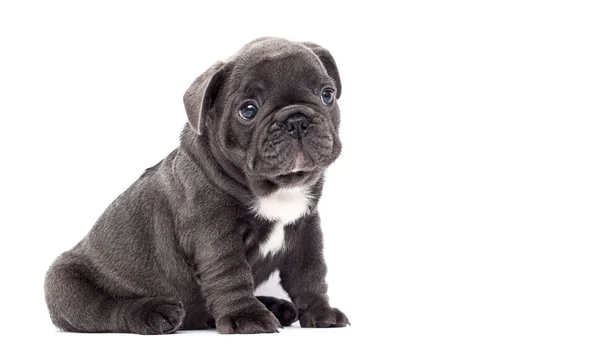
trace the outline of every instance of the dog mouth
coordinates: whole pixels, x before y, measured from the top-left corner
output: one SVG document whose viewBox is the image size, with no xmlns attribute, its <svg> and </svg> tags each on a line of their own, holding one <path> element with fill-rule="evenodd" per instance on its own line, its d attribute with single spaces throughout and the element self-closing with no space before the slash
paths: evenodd
<svg viewBox="0 0 600 363">
<path fill-rule="evenodd" d="M 293 160 L 287 162 L 283 160 L 271 166 L 270 170 L 257 170 L 253 175 L 260 176 L 273 183 L 282 186 L 300 185 L 308 183 L 319 173 L 320 167 L 307 155 L 302 151 L 297 151 Z"/>
<path fill-rule="evenodd" d="M 294 160 L 291 165 L 291 170 L 287 170 L 275 176 L 275 181 L 281 184 L 289 184 L 300 183 L 305 180 L 309 178 L 312 173 L 311 172 L 315 170 L 315 164 L 313 160 L 302 150 L 298 150 L 295 154 Z"/>
<path fill-rule="evenodd" d="M 300 183 L 306 180 L 312 175 L 311 171 L 307 170 L 300 170 L 298 171 L 293 171 L 286 173 L 278 175 L 272 178 L 272 181 L 278 184 L 295 184 Z"/>
</svg>

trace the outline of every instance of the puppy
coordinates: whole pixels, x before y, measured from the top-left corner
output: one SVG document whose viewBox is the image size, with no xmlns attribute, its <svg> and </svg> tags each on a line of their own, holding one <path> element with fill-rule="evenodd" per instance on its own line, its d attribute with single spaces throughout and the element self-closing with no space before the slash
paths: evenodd
<svg viewBox="0 0 600 363">
<path fill-rule="evenodd" d="M 55 260 L 45 278 L 45 296 L 52 322 L 62 330 L 80 332 L 121 332 L 143 334 L 163 334 L 182 329 L 216 328 L 219 333 L 271 333 L 299 319 L 301 327 L 344 327 L 349 321 L 343 313 L 329 305 L 325 280 L 326 266 L 322 252 L 323 244 L 317 205 L 322 191 L 324 170 L 340 155 L 341 145 L 338 135 L 340 116 L 337 101 L 341 94 L 340 78 L 334 59 L 327 50 L 314 43 L 299 43 L 277 38 L 260 38 L 246 45 L 232 57 L 216 63 L 194 81 L 183 97 L 189 123 L 182 130 L 180 146 L 156 165 L 146 170 L 140 178 L 111 204 L 81 242 Z M 281 284 L 291 298 L 292 303 L 272 297 L 254 297 L 254 289 L 276 271 L 280 272 Z"/>
</svg>

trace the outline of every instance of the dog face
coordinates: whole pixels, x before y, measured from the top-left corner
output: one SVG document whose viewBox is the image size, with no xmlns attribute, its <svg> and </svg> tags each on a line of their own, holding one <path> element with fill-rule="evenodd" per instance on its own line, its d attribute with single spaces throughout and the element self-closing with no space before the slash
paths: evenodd
<svg viewBox="0 0 600 363">
<path fill-rule="evenodd" d="M 247 178 L 263 180 L 280 187 L 287 187 L 312 184 L 320 178 L 323 172 L 341 153 L 341 145 L 338 134 L 340 118 L 337 102 L 341 94 L 341 83 L 338 71 L 332 56 L 323 48 L 313 43 L 298 43 L 276 38 L 261 38 L 248 44 L 228 60 L 215 64 L 194 82 L 184 97 L 190 125 L 200 136 L 208 138 L 212 152 L 241 170 Z"/>
</svg>

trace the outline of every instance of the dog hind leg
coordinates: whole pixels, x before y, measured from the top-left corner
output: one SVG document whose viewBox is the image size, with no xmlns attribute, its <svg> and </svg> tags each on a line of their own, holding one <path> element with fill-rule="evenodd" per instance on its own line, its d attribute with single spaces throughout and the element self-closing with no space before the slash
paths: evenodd
<svg viewBox="0 0 600 363">
<path fill-rule="evenodd" d="M 175 332 L 181 325 L 186 313 L 181 302 L 171 298 L 153 297 L 128 298 L 113 296 L 99 287 L 94 282 L 94 275 L 84 257 L 68 252 L 59 257 L 50 268 L 47 274 L 45 282 L 45 295 L 52 322 L 61 330 L 75 332 L 115 332 L 145 334 L 162 334 Z"/>
</svg>

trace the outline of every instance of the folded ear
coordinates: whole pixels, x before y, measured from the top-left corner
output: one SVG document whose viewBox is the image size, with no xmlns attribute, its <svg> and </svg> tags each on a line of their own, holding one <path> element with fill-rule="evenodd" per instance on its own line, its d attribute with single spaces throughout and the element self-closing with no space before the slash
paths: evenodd
<svg viewBox="0 0 600 363">
<path fill-rule="evenodd" d="M 336 85 L 337 90 L 336 94 L 336 98 L 340 99 L 342 88 L 341 81 L 338 69 L 334 59 L 330 52 L 326 49 L 317 44 L 309 42 L 303 42 L 302 44 L 307 47 L 315 53 L 322 63 L 326 69 L 329 76 L 332 77 Z"/>
<path fill-rule="evenodd" d="M 202 135 L 203 130 L 209 116 L 209 110 L 214 103 L 218 92 L 225 78 L 225 62 L 217 62 L 208 69 L 193 82 L 184 95 L 184 103 L 190 126 L 197 134 Z"/>
</svg>

